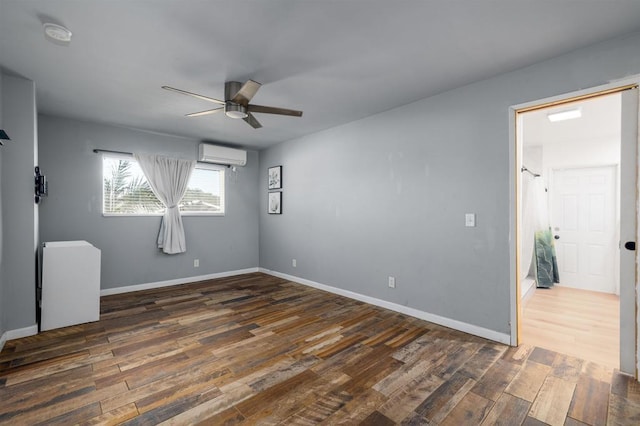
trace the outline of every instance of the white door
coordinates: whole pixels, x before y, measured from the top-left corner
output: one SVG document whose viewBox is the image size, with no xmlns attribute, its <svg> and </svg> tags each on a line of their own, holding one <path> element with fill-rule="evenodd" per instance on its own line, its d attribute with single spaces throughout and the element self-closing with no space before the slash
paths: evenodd
<svg viewBox="0 0 640 426">
<path fill-rule="evenodd" d="M 617 200 L 616 193 L 617 171 L 615 166 L 553 170 L 553 181 L 549 189 L 551 193 L 551 224 L 556 246 L 560 282 L 559 285 L 587 290 L 611 293 L 616 293 L 616 252 L 618 248 L 616 233 L 616 208 Z"/>
</svg>

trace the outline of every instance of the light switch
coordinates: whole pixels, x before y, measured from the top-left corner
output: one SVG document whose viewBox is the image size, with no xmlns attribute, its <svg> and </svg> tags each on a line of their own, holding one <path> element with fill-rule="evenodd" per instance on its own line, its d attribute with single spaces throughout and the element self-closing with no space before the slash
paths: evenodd
<svg viewBox="0 0 640 426">
<path fill-rule="evenodd" d="M 465 216 L 465 226 L 468 227 L 475 227 L 475 214 L 473 213 L 466 213 Z"/>
</svg>

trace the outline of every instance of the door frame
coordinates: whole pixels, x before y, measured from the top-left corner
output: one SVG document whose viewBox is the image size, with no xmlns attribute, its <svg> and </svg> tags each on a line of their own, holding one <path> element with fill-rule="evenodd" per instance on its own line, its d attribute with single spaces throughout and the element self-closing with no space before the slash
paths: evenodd
<svg viewBox="0 0 640 426">
<path fill-rule="evenodd" d="M 519 251 L 520 243 L 520 214 L 521 204 L 519 197 L 521 184 L 522 148 L 522 113 L 529 111 L 565 104 L 613 93 L 622 92 L 628 89 L 640 86 L 640 74 L 603 85 L 514 105 L 509 107 L 509 205 L 509 212 L 510 294 L 510 346 L 519 346 L 521 308 L 520 285 L 520 255 Z M 638 331 L 640 327 L 640 318 L 637 314 L 638 310 L 638 274 L 636 271 L 634 301 L 635 307 L 634 324 L 636 340 L 633 345 L 635 353 L 634 355 L 635 377 L 638 377 L 639 358 L 640 350 L 638 343 Z M 636 266 L 638 263 L 640 251 L 636 251 Z M 636 190 L 636 206 L 638 203 L 638 194 Z M 636 136 L 636 147 L 638 144 L 638 136 Z M 639 213 L 636 209 L 636 218 Z M 637 184 L 640 188 L 640 180 Z"/>
</svg>

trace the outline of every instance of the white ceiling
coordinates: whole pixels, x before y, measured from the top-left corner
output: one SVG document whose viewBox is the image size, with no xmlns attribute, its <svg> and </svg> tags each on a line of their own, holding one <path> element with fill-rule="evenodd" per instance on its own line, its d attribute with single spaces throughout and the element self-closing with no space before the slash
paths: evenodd
<svg viewBox="0 0 640 426">
<path fill-rule="evenodd" d="M 39 112 L 115 124 L 260 149 L 280 141 L 292 139 L 397 107 L 459 86 L 532 64 L 600 41 L 640 30 L 640 0 L 415 0 L 396 1 L 384 0 L 267 0 L 0 0 L 0 64 L 5 70 L 36 81 Z M 250 79 L 264 83 L 253 103 L 304 110 L 303 118 L 255 114 L 264 127 L 256 130 L 240 120 L 231 120 L 220 114 L 187 119 L 184 114 L 210 108 L 214 105 L 160 89 L 164 84 L 218 98 L 224 98 L 224 81 Z M 70 46 L 61 46 L 45 41 L 42 29 L 42 22 L 60 23 L 74 32 Z"/>
<path fill-rule="evenodd" d="M 560 106 L 551 107 L 530 112 L 523 114 L 524 146 L 541 146 L 574 141 L 619 141 L 621 129 L 621 97 L 619 93 L 589 99 Z M 580 118 L 556 122 L 548 121 L 548 114 L 575 108 L 579 108 L 582 114 Z"/>
</svg>

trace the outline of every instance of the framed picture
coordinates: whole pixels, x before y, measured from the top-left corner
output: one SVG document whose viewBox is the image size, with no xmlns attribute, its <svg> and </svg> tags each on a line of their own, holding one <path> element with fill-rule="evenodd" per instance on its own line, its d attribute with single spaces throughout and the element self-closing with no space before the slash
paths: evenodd
<svg viewBox="0 0 640 426">
<path fill-rule="evenodd" d="M 268 214 L 282 214 L 282 192 L 272 192 L 268 194 Z"/>
<path fill-rule="evenodd" d="M 282 166 L 276 166 L 268 168 L 268 190 L 275 189 L 282 189 Z"/>
</svg>

